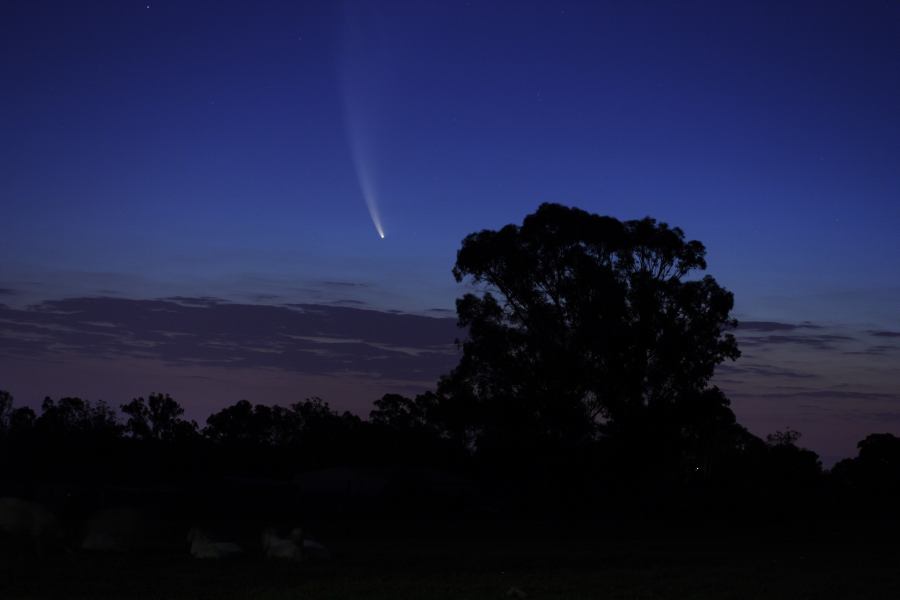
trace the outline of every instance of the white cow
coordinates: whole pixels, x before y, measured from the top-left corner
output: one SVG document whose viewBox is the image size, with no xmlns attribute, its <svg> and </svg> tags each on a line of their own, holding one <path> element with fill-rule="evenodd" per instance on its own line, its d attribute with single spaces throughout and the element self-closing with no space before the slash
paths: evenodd
<svg viewBox="0 0 900 600">
<path fill-rule="evenodd" d="M 265 555 L 269 558 L 274 558 L 299 561 L 303 559 L 302 541 L 299 543 L 293 539 L 279 537 L 274 528 L 266 528 L 262 534 L 262 544 Z"/>
<path fill-rule="evenodd" d="M 291 531 L 290 539 L 302 549 L 303 558 L 308 558 L 322 560 L 328 560 L 332 558 L 331 552 L 322 544 L 306 536 L 302 528 L 296 528 Z"/>
<path fill-rule="evenodd" d="M 36 554 L 41 555 L 51 546 L 61 545 L 63 533 L 56 515 L 38 503 L 14 497 L 2 497 L 0 501 L 0 534 L 15 539 L 26 540 Z"/>
<path fill-rule="evenodd" d="M 208 535 L 195 527 L 188 532 L 187 540 L 191 543 L 190 553 L 196 558 L 205 559 L 219 559 L 235 557 L 243 554 L 243 550 L 238 544 L 231 542 L 214 541 L 210 539 Z"/>
</svg>

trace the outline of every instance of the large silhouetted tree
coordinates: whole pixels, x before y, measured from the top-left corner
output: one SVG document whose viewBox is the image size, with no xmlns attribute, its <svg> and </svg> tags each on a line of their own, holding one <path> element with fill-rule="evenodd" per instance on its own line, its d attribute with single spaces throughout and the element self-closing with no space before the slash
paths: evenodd
<svg viewBox="0 0 900 600">
<path fill-rule="evenodd" d="M 459 406 L 480 449 L 502 446 L 513 452 L 532 447 L 536 439 L 552 444 L 570 444 L 595 438 L 598 432 L 623 439 L 688 444 L 695 453 L 715 442 L 712 432 L 735 425 L 726 397 L 709 383 L 717 363 L 740 356 L 734 337 L 727 331 L 737 324 L 730 316 L 734 298 L 710 276 L 692 276 L 706 268 L 704 245 L 697 241 L 686 241 L 682 231 L 649 218 L 625 222 L 556 204 L 543 204 L 521 224 L 471 234 L 463 240 L 453 271 L 456 280 L 472 283 L 481 293 L 468 293 L 456 301 L 459 321 L 469 331 L 460 364 L 438 386 L 445 402 Z"/>
</svg>

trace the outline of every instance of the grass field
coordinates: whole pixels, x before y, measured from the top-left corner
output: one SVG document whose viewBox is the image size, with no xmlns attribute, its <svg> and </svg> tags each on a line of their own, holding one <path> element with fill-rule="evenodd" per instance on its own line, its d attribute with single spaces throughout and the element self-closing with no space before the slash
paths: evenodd
<svg viewBox="0 0 900 600">
<path fill-rule="evenodd" d="M 147 556 L 64 554 L 40 563 L 21 557 L 6 557 L 0 581 L 0 598 L 10 600 L 22 598 L 297 599 L 471 599 L 515 597 L 513 587 L 536 599 L 664 599 L 677 598 L 720 599 L 743 598 L 788 599 L 857 598 L 900 598 L 900 552 L 891 544 L 876 546 L 845 543 L 785 544 L 661 541 L 595 542 L 577 541 L 537 542 L 481 541 L 469 543 L 458 541 L 436 542 L 411 541 L 347 542 L 333 545 L 338 557 L 331 562 L 294 564 L 264 561 L 260 556 L 225 562 L 196 561 L 185 555 Z"/>
</svg>

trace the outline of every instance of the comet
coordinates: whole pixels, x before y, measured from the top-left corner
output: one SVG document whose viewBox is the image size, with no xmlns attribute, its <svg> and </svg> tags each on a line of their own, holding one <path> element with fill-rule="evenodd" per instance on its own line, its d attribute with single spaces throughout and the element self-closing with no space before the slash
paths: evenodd
<svg viewBox="0 0 900 600">
<path fill-rule="evenodd" d="M 382 240 L 386 237 L 379 210 L 373 167 L 369 158 L 370 154 L 361 131 L 362 127 L 353 127 L 354 120 L 348 116 L 347 121 L 348 125 L 347 129 L 350 148 L 359 187 L 375 229 Z"/>
<path fill-rule="evenodd" d="M 345 129 L 359 188 L 373 225 L 381 240 L 385 238 L 385 231 L 379 207 L 379 188 L 377 178 L 376 157 L 382 155 L 376 150 L 380 140 L 385 137 L 382 133 L 386 101 L 384 91 L 387 78 L 388 57 L 384 54 L 387 40 L 381 39 L 383 16 L 373 12 L 374 8 L 370 2 L 344 2 L 344 19 L 339 71 L 344 114 Z"/>
</svg>

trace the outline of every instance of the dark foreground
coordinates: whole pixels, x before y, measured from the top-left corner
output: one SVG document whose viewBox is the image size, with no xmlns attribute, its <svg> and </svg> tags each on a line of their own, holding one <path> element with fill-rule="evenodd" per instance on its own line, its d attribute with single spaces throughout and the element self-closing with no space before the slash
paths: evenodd
<svg viewBox="0 0 900 600">
<path fill-rule="evenodd" d="M 578 599 L 763 598 L 767 599 L 900 598 L 900 550 L 887 539 L 882 543 L 825 542 L 799 543 L 776 538 L 767 541 L 523 541 L 347 541 L 332 544 L 338 557 L 329 562 L 293 564 L 267 561 L 259 557 L 223 562 L 197 561 L 184 554 L 147 556 L 66 554 L 53 557 L 40 564 L 20 556 L 5 556 L 0 581 L 0 598 L 118 598 L 351 599 L 416 599 L 541 598 Z"/>
</svg>

